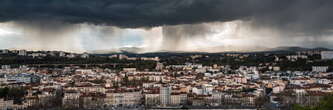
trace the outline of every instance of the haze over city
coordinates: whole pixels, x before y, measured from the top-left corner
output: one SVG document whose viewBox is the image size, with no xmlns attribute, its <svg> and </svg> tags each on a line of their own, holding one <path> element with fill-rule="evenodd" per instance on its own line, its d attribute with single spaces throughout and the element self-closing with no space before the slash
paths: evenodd
<svg viewBox="0 0 333 110">
<path fill-rule="evenodd" d="M 139 48 L 139 52 L 177 51 L 204 52 L 247 51 L 263 50 L 276 47 L 295 46 L 312 48 L 319 47 L 331 48 L 333 40 L 332 33 L 333 16 L 330 12 L 333 6 L 332 1 L 326 0 L 214 0 L 108 0 L 79 0 L 75 1 L 67 0 L 0 0 L 0 48 L 5 49 L 51 50 L 60 50 L 74 52 L 109 51 L 115 51 L 124 48 Z"/>
</svg>

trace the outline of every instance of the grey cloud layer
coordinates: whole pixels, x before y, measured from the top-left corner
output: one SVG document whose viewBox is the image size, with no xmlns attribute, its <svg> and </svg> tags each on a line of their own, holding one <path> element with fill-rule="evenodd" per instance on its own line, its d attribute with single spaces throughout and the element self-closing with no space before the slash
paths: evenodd
<svg viewBox="0 0 333 110">
<path fill-rule="evenodd" d="M 325 31 L 330 30 L 333 26 L 333 14 L 331 14 L 331 10 L 333 10 L 333 0 L 0 0 L 0 21 L 25 21 L 48 20 L 52 20 L 73 23 L 88 23 L 108 25 L 112 25 L 126 28 L 147 27 L 166 25 L 189 24 L 217 21 L 246 20 L 253 20 L 256 25 L 263 26 L 267 25 L 279 28 L 285 28 L 286 27 L 298 31 L 310 30 L 319 31 Z"/>
</svg>

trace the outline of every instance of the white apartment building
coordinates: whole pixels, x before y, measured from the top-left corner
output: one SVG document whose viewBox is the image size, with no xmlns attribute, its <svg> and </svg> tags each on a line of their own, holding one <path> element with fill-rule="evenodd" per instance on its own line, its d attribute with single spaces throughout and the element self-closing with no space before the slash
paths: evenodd
<svg viewBox="0 0 333 110">
<path fill-rule="evenodd" d="M 141 91 L 135 91 L 119 90 L 116 90 L 112 91 L 107 91 L 106 93 L 106 97 L 105 101 L 107 104 L 108 105 L 118 106 L 119 105 L 128 106 L 139 105 L 141 101 L 142 96 Z"/>
<path fill-rule="evenodd" d="M 155 106 L 160 104 L 160 94 L 158 93 L 147 93 L 149 94 L 145 94 L 145 105 L 148 106 Z"/>
<path fill-rule="evenodd" d="M 315 72 L 327 72 L 327 71 L 329 67 L 327 66 L 312 66 L 312 71 Z"/>
<path fill-rule="evenodd" d="M 322 51 L 321 54 L 321 59 L 325 60 L 329 59 L 333 59 L 333 51 Z"/>
<path fill-rule="evenodd" d="M 24 56 L 28 55 L 27 54 L 26 50 L 19 50 L 18 56 L 19 55 Z"/>
<path fill-rule="evenodd" d="M 160 102 L 161 106 L 165 107 L 171 104 L 171 94 L 172 90 L 170 86 L 163 86 L 161 87 L 160 88 Z"/>
</svg>

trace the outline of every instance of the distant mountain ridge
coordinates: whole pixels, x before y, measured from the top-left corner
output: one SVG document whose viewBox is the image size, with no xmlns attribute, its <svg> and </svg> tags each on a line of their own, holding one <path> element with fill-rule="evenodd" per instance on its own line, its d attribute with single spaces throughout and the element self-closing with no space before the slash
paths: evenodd
<svg viewBox="0 0 333 110">
<path fill-rule="evenodd" d="M 137 54 L 156 53 L 231 53 L 243 53 L 262 52 L 272 52 L 285 51 L 289 52 L 298 51 L 306 51 L 310 50 L 327 51 L 333 51 L 332 49 L 320 47 L 314 48 L 308 48 L 292 46 L 291 47 L 285 46 L 285 47 L 267 48 L 260 48 L 245 50 L 227 51 L 223 51 L 217 52 L 219 51 L 213 52 L 207 52 L 203 51 L 206 49 L 200 49 L 196 51 L 174 51 L 162 50 L 154 52 L 143 52 L 144 50 L 143 48 L 135 47 L 126 47 L 117 49 L 105 50 L 98 50 L 90 51 L 87 53 L 96 54 L 117 54 L 126 53 Z M 218 49 L 220 47 L 214 47 L 214 49 Z"/>
<path fill-rule="evenodd" d="M 309 48 L 297 47 L 276 47 L 278 48 L 273 48 L 269 51 L 306 51 L 311 50 L 326 51 L 331 51 L 332 49 L 320 47 L 313 48 Z"/>
<path fill-rule="evenodd" d="M 96 50 L 90 51 L 87 53 L 98 54 L 107 54 L 122 53 L 139 53 L 143 51 L 143 50 L 142 48 L 134 47 L 125 47 L 117 49 L 103 50 Z"/>
</svg>

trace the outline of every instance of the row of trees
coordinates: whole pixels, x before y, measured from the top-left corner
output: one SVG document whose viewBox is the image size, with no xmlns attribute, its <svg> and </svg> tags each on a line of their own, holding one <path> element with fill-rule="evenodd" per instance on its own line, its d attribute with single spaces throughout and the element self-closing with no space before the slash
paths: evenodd
<svg viewBox="0 0 333 110">
<path fill-rule="evenodd" d="M 149 69 L 154 69 L 157 62 L 153 61 L 135 60 L 136 61 L 128 60 L 122 60 L 114 58 L 103 57 L 97 56 L 93 56 L 87 59 L 83 58 L 73 58 L 55 57 L 51 57 L 35 58 L 20 56 L 7 56 L 2 58 L 0 62 L 0 65 L 12 65 L 12 67 L 17 67 L 20 65 L 39 65 L 42 67 L 53 67 L 58 66 L 56 67 L 61 67 L 61 65 L 76 64 L 80 65 L 85 64 L 91 65 L 108 64 L 113 64 L 111 65 L 103 65 L 103 67 L 108 68 L 115 69 L 119 69 L 131 67 L 134 67 L 140 70 Z"/>
<path fill-rule="evenodd" d="M 292 106 L 294 107 L 291 109 L 296 110 L 333 110 L 333 94 L 332 94 L 330 95 L 329 95 L 323 98 L 317 106 L 304 106 L 296 104 Z"/>
<path fill-rule="evenodd" d="M 24 88 L 20 87 L 3 87 L 5 88 L 0 88 L 0 98 L 10 99 L 14 100 L 18 100 L 22 99 L 25 95 L 26 94 L 26 90 Z"/>
</svg>

